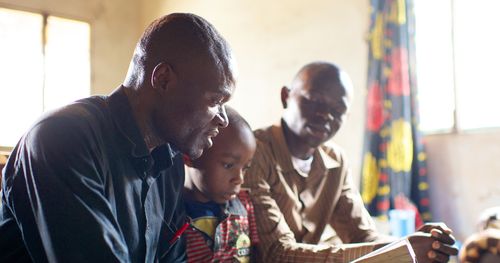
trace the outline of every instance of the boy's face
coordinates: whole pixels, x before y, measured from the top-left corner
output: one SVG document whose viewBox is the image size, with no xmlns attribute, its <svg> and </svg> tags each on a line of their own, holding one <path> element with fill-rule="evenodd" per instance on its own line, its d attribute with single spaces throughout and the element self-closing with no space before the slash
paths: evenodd
<svg viewBox="0 0 500 263">
<path fill-rule="evenodd" d="M 207 202 L 211 200 L 217 203 L 224 203 L 229 200 L 235 198 L 238 193 L 243 182 L 243 175 L 246 169 L 249 167 L 256 148 L 256 144 L 252 132 L 241 124 L 230 124 L 228 127 L 222 130 L 218 136 L 214 138 L 214 145 L 209 149 L 198 159 L 193 162 L 194 168 L 198 169 L 199 173 L 191 177 L 196 189 L 194 198 L 198 201 L 203 202 Z"/>
</svg>

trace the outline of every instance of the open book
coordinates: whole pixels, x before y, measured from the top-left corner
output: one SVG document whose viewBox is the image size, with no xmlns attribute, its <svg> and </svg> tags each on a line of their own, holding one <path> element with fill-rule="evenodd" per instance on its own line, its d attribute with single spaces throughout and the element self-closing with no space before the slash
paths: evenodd
<svg viewBox="0 0 500 263">
<path fill-rule="evenodd" d="M 391 243 L 383 247 L 365 255 L 351 262 L 352 263 L 413 263 L 417 262 L 413 249 L 408 239 L 404 238 L 397 241 Z"/>
</svg>

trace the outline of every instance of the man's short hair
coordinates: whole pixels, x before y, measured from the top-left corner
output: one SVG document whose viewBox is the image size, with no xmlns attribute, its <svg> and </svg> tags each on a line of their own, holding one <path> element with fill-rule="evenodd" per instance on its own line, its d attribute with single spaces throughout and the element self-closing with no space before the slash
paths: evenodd
<svg viewBox="0 0 500 263">
<path fill-rule="evenodd" d="M 159 63 L 165 61 L 175 68 L 192 68 L 193 66 L 201 66 L 208 65 L 215 68 L 220 75 L 221 83 L 230 84 L 234 83 L 233 69 L 231 64 L 232 58 L 230 47 L 223 37 L 219 34 L 213 25 L 200 16 L 188 13 L 173 13 L 168 15 L 161 17 L 152 22 L 144 32 L 136 48 L 134 56 L 134 61 L 150 70 Z"/>
</svg>

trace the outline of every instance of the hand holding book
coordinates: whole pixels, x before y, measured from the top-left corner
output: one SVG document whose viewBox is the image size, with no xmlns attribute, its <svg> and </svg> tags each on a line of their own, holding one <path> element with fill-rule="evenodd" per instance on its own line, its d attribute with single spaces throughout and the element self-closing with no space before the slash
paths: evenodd
<svg viewBox="0 0 500 263">
<path fill-rule="evenodd" d="M 417 262 L 421 263 L 432 262 L 448 262 L 450 256 L 458 253 L 457 248 L 453 247 L 455 240 L 451 234 L 451 230 L 443 223 L 431 223 L 423 226 L 416 232 L 405 238 L 395 241 L 356 260 L 352 263 L 408 263 Z"/>
</svg>

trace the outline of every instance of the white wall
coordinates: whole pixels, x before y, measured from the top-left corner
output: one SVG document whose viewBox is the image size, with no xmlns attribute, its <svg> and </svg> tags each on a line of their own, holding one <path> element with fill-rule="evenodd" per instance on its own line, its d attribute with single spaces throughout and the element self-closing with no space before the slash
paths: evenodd
<svg viewBox="0 0 500 263">
<path fill-rule="evenodd" d="M 88 22 L 91 26 L 91 65 L 92 69 L 91 94 L 107 94 L 123 82 L 122 81 L 125 76 L 132 53 L 136 42 L 140 34 L 140 23 L 139 0 L 133 0 L 35 0 L 0 0 L 0 7 L 20 9 L 26 11 L 41 12 L 63 17 L 81 20 Z"/>
<path fill-rule="evenodd" d="M 467 236 L 476 231 L 476 221 L 479 214 L 486 208 L 500 205 L 500 146 L 500 131 L 484 131 L 475 133 L 461 134 L 437 135 L 427 136 L 428 165 L 430 181 L 431 208 L 436 219 L 443 220 L 454 230 L 457 237 L 463 240 Z"/>
<path fill-rule="evenodd" d="M 142 11 L 143 28 L 156 17 L 173 12 L 191 12 L 199 15 L 211 22 L 228 41 L 232 47 L 238 61 L 240 75 L 235 97 L 228 103 L 241 112 L 254 128 L 265 126 L 278 122 L 281 114 L 280 90 L 283 85 L 289 85 L 294 75 L 302 65 L 315 60 L 328 60 L 337 63 L 349 73 L 353 80 L 355 88 L 355 99 L 350 118 L 339 134 L 334 140 L 345 147 L 352 162 L 355 175 L 359 174 L 365 104 L 364 92 L 366 79 L 367 47 L 365 40 L 369 20 L 368 0 L 321 0 L 309 1 L 297 0 L 277 1 L 259 0 L 245 1 L 223 0 L 172 0 L 168 1 L 152 0 L 143 2 Z"/>
</svg>

